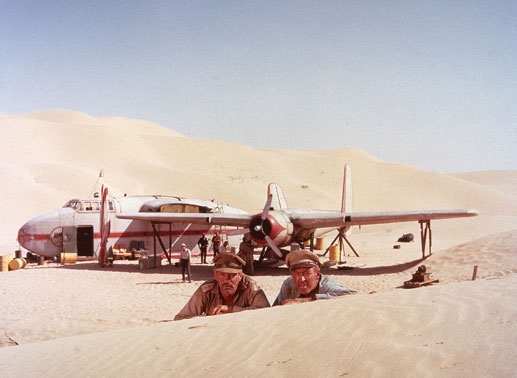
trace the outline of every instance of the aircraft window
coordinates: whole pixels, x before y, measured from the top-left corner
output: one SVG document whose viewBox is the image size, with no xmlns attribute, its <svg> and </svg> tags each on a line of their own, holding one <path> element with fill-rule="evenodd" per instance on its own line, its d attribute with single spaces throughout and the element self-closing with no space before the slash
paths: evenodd
<svg viewBox="0 0 517 378">
<path fill-rule="evenodd" d="M 185 213 L 199 213 L 200 211 L 199 206 L 191 205 L 185 205 Z"/>
<path fill-rule="evenodd" d="M 171 213 L 183 213 L 184 211 L 184 205 L 182 204 L 164 204 L 166 205 L 162 205 L 160 209 L 160 212 Z"/>
<path fill-rule="evenodd" d="M 114 205 L 113 201 L 108 201 L 109 212 L 110 211 L 114 211 Z"/>
<path fill-rule="evenodd" d="M 63 206 L 66 207 L 67 207 L 75 209 L 77 207 L 78 201 L 76 200 L 70 200 Z"/>
<path fill-rule="evenodd" d="M 86 211 L 92 211 L 92 205 L 91 201 L 86 201 L 84 202 L 85 210 Z"/>
<path fill-rule="evenodd" d="M 96 201 L 97 202 L 92 202 L 92 203 L 93 207 L 92 205 L 94 211 L 100 211 L 100 203 Z"/>
</svg>

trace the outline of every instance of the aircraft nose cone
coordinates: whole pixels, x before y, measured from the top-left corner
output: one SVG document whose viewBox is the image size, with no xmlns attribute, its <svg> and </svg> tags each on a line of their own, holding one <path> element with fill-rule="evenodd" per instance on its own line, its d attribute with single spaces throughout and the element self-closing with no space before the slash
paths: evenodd
<svg viewBox="0 0 517 378">
<path fill-rule="evenodd" d="M 27 227 L 24 225 L 19 229 L 17 239 L 20 245 L 25 248 L 28 241 L 32 239 L 31 235 L 30 234 L 27 230 Z"/>
<path fill-rule="evenodd" d="M 51 237 L 52 231 L 57 227 L 61 226 L 61 219 L 60 210 L 56 210 L 36 217 L 25 223 L 18 231 L 18 241 L 21 246 L 31 252 L 47 256 L 55 256 L 60 251 L 60 247 L 56 245 L 52 242 Z"/>
</svg>

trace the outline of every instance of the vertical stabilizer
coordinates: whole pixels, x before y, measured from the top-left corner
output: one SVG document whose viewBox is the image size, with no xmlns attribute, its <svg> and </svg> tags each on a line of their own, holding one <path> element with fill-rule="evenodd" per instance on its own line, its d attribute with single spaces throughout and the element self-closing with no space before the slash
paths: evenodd
<svg viewBox="0 0 517 378">
<path fill-rule="evenodd" d="M 344 171 L 342 197 L 341 212 L 345 213 L 349 213 L 353 212 L 353 203 L 352 188 L 351 167 L 345 163 Z"/>
<path fill-rule="evenodd" d="M 277 209 L 283 209 L 287 208 L 287 205 L 284 194 L 282 189 L 278 184 L 274 183 L 270 183 L 268 187 L 268 198 L 271 194 L 272 198 L 270 208 Z"/>
<path fill-rule="evenodd" d="M 353 211 L 353 203 L 352 188 L 351 167 L 345 163 L 344 171 L 342 197 L 341 212 L 349 214 Z M 347 236 L 351 234 L 350 226 L 345 228 L 345 233 Z"/>
</svg>

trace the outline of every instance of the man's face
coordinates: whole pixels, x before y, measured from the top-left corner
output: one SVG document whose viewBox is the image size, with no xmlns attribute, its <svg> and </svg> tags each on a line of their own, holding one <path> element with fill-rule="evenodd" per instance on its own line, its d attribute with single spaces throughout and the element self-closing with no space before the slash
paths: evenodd
<svg viewBox="0 0 517 378">
<path fill-rule="evenodd" d="M 291 274 L 297 289 L 300 294 L 307 295 L 317 287 L 319 281 L 320 273 L 319 269 L 316 267 L 310 267 L 308 268 L 299 268 L 292 271 L 291 270 Z"/>
<path fill-rule="evenodd" d="M 214 277 L 217 282 L 222 295 L 225 297 L 230 297 L 235 293 L 242 278 L 242 273 L 229 273 L 214 271 Z"/>
</svg>

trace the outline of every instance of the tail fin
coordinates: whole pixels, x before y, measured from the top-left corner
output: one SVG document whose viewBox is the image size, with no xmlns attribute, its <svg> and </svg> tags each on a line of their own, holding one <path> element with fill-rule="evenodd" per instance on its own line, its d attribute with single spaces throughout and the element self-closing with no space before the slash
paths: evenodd
<svg viewBox="0 0 517 378">
<path fill-rule="evenodd" d="M 352 188 L 351 167 L 345 163 L 344 171 L 342 197 L 341 212 L 350 214 L 349 213 L 353 212 L 353 203 Z M 351 233 L 350 226 L 345 228 L 345 233 L 348 237 Z"/>
<path fill-rule="evenodd" d="M 344 169 L 343 186 L 342 197 L 341 212 L 346 213 L 353 212 L 353 203 L 352 188 L 351 167 L 347 164 L 345 164 Z"/>
<path fill-rule="evenodd" d="M 270 183 L 268 187 L 268 198 L 270 194 L 272 197 L 270 208 L 277 209 L 282 209 L 287 208 L 287 205 L 284 194 L 282 189 L 278 184 L 274 183 Z"/>
</svg>

